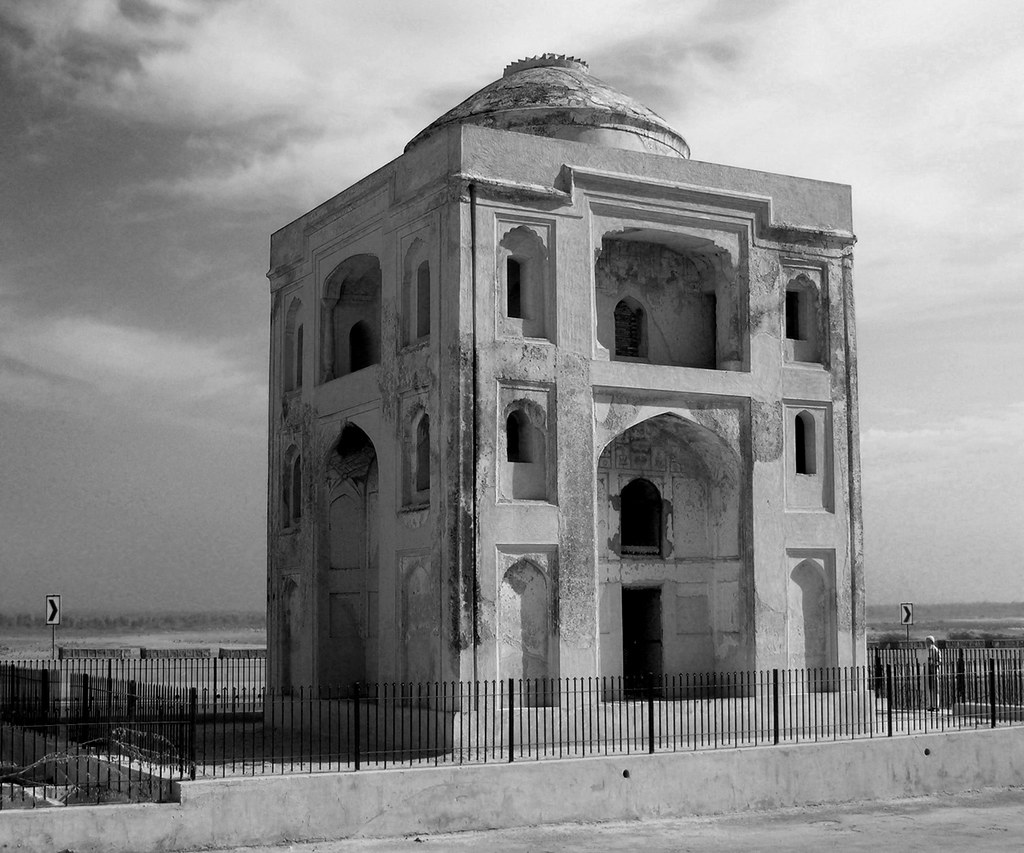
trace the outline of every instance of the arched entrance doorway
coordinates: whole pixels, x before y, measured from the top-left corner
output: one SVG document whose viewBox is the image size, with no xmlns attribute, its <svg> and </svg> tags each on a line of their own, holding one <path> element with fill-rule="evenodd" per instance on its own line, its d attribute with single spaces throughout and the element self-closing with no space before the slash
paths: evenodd
<svg viewBox="0 0 1024 853">
<path fill-rule="evenodd" d="M 366 433 L 353 424 L 347 424 L 329 458 L 327 480 L 328 517 L 327 638 L 321 649 L 321 683 L 334 688 L 347 689 L 354 683 L 376 678 L 377 672 L 377 638 L 375 606 L 378 588 L 378 469 L 375 448 Z"/>
<path fill-rule="evenodd" d="M 737 452 L 716 431 L 676 414 L 664 413 L 645 420 L 619 434 L 605 447 L 599 459 L 597 478 L 599 526 L 604 532 L 598 547 L 599 575 L 602 579 L 601 674 L 639 678 L 651 674 L 697 672 L 745 666 L 745 604 L 740 547 L 741 466 Z"/>
</svg>

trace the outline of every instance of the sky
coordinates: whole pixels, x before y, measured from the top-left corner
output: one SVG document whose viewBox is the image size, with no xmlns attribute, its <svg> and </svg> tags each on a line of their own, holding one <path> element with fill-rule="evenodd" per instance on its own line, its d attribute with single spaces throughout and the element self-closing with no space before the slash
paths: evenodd
<svg viewBox="0 0 1024 853">
<path fill-rule="evenodd" d="M 647 104 L 684 135 L 696 159 L 853 185 L 867 601 L 1024 601 L 1024 213 L 1024 6 L 1017 0 L 842 0 L 410 2 L 319 0 L 0 0 L 0 611 L 42 611 L 44 594 L 61 593 L 65 612 L 263 608 L 265 599 L 269 234 L 393 158 L 418 131 L 521 58 L 551 51 L 583 57 L 596 76 Z"/>
</svg>

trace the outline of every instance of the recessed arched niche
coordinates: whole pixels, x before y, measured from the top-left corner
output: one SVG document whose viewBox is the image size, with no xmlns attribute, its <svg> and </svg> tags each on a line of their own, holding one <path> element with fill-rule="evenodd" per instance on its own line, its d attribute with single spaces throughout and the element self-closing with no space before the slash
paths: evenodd
<svg viewBox="0 0 1024 853">
<path fill-rule="evenodd" d="M 325 491 L 327 503 L 327 548 L 329 603 L 327 617 L 330 645 L 321 651 L 321 665 L 325 682 L 345 686 L 371 678 L 374 670 L 368 663 L 373 657 L 370 627 L 376 620 L 370 608 L 379 587 L 378 510 L 378 470 L 376 449 L 368 435 L 355 424 L 348 423 L 327 458 Z"/>
<path fill-rule="evenodd" d="M 295 391 L 303 386 L 304 334 L 302 303 L 300 299 L 296 298 L 289 303 L 285 321 L 283 356 L 283 389 L 287 392 Z"/>
<path fill-rule="evenodd" d="M 431 331 L 431 307 L 432 273 L 427 244 L 424 239 L 416 237 L 405 252 L 402 273 L 401 317 L 400 321 L 402 346 L 411 346 L 424 341 L 429 338 Z"/>
<path fill-rule="evenodd" d="M 548 250 L 545 240 L 547 228 L 524 225 L 510 227 L 499 241 L 497 256 L 496 280 L 498 284 L 496 296 L 499 332 L 503 337 L 551 338 L 552 289 Z"/>
<path fill-rule="evenodd" d="M 743 663 L 740 628 L 745 606 L 742 591 L 742 461 L 735 445 L 739 414 L 732 409 L 718 409 L 704 416 L 705 423 L 668 412 L 649 417 L 613 437 L 600 453 L 596 475 L 599 575 L 602 579 L 601 642 L 609 672 L 637 679 L 650 667 L 662 667 L 664 672 L 699 672 Z"/>
<path fill-rule="evenodd" d="M 549 457 L 551 438 L 548 434 L 547 393 L 542 391 L 509 388 L 504 390 L 502 395 L 507 401 L 503 408 L 502 426 L 499 437 L 497 467 L 499 471 L 498 484 L 499 498 L 503 500 L 522 501 L 549 501 L 551 494 Z"/>
<path fill-rule="evenodd" d="M 375 255 L 363 254 L 350 257 L 338 265 L 327 277 L 324 284 L 321 311 L 321 381 L 329 381 L 378 363 L 380 358 L 381 320 L 381 273 L 379 261 Z"/>
<path fill-rule="evenodd" d="M 737 291 L 737 276 L 730 252 L 710 238 L 645 228 L 630 228 L 605 235 L 595 266 L 596 299 L 597 355 L 612 360 L 709 369 L 737 369 L 742 361 L 743 343 L 739 335 L 740 300 Z"/>
</svg>

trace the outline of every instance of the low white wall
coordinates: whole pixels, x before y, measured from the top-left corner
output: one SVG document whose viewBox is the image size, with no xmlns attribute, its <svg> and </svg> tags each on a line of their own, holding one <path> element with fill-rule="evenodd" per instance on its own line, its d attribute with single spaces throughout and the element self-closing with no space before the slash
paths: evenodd
<svg viewBox="0 0 1024 853">
<path fill-rule="evenodd" d="M 0 849 L 43 851 L 73 849 L 79 853 L 151 850 L 170 851 L 356 836 L 390 836 L 575 821 L 593 821 L 705 814 L 830 802 L 892 798 L 981 788 L 1024 785 L 1024 731 L 1023 727 L 896 738 L 671 754 L 625 756 L 479 766 L 279 776 L 182 783 L 180 804 L 77 807 L 0 812 Z"/>
</svg>

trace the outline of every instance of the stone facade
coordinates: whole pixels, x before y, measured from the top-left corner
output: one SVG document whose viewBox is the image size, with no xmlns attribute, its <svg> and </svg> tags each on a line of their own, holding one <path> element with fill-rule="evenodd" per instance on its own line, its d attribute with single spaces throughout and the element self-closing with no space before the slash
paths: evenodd
<svg viewBox="0 0 1024 853">
<path fill-rule="evenodd" d="M 693 161 L 684 140 L 652 112 L 594 79 L 580 61 L 548 56 L 510 66 L 505 75 L 415 137 L 402 156 L 272 235 L 268 621 L 271 684 L 343 687 L 357 681 L 613 675 L 864 663 L 864 618 L 849 187 Z"/>
</svg>

